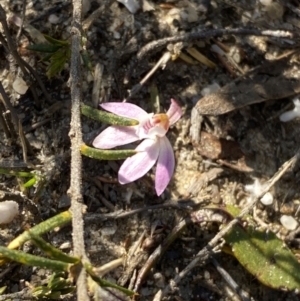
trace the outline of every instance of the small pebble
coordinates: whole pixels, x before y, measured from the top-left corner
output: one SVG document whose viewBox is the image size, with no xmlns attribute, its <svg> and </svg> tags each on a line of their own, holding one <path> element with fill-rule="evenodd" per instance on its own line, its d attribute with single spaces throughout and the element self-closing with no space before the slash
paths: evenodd
<svg viewBox="0 0 300 301">
<path fill-rule="evenodd" d="M 204 277 L 207 281 L 208 280 L 211 278 L 210 273 L 209 271 L 204 271 Z"/>
<path fill-rule="evenodd" d="M 121 38 L 121 34 L 119 32 L 115 31 L 114 30 L 113 35 L 114 39 L 118 39 L 117 40 Z"/>
<path fill-rule="evenodd" d="M 63 243 L 58 247 L 62 250 L 65 249 L 70 249 L 71 247 L 71 243 L 69 242 L 65 242 Z"/>
<path fill-rule="evenodd" d="M 280 221 L 283 226 L 284 227 L 288 230 L 295 230 L 298 225 L 298 223 L 295 219 L 294 217 L 286 215 L 282 215 L 280 219 Z"/>
<path fill-rule="evenodd" d="M 287 111 L 283 113 L 279 116 L 280 121 L 285 122 L 286 122 L 290 121 L 300 116 L 300 101 L 298 97 L 297 97 L 293 99 L 294 107 L 294 109 L 292 110 Z"/>
<path fill-rule="evenodd" d="M 13 201 L 2 201 L 4 202 L 0 202 L 0 224 L 5 224 L 9 223 L 18 215 L 19 211 L 19 207 L 17 202 Z"/>
<path fill-rule="evenodd" d="M 162 274 L 158 272 L 159 273 L 155 273 L 153 276 L 153 277 L 155 280 L 155 282 L 156 286 L 160 288 L 164 288 L 166 284 L 165 282 L 165 278 Z"/>
<path fill-rule="evenodd" d="M 274 201 L 273 195 L 269 192 L 267 192 L 260 200 L 263 205 L 267 206 L 273 204 L 273 199 Z"/>
<path fill-rule="evenodd" d="M 48 20 L 51 24 L 55 24 L 54 25 L 59 23 L 60 19 L 59 17 L 54 14 L 50 14 L 52 15 L 49 15 Z"/>
<path fill-rule="evenodd" d="M 26 83 L 22 78 L 18 77 L 17 77 L 13 83 L 13 85 L 12 85 L 14 90 L 19 94 L 24 95 L 28 89 L 28 87 Z"/>
</svg>

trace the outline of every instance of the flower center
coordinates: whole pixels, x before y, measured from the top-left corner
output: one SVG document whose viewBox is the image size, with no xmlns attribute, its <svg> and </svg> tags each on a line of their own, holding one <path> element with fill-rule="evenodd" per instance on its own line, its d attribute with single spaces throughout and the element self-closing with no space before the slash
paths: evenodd
<svg viewBox="0 0 300 301">
<path fill-rule="evenodd" d="M 159 126 L 165 129 L 165 131 L 168 131 L 169 127 L 169 118 L 167 114 L 162 113 L 160 114 L 155 114 L 152 118 L 153 127 L 154 126 Z"/>
<path fill-rule="evenodd" d="M 140 122 L 140 128 L 138 131 L 139 135 L 141 139 L 145 138 L 149 138 L 154 139 L 158 136 L 159 137 L 164 137 L 168 130 L 170 125 L 169 118 L 167 114 L 161 113 L 162 114 L 158 114 L 152 115 L 154 114 L 149 114 L 149 118 L 143 122 Z"/>
</svg>

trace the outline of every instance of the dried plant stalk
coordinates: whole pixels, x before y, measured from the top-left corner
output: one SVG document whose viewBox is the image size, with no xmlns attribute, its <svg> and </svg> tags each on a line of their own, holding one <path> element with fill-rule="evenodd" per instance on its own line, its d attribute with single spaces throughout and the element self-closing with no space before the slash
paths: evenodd
<svg viewBox="0 0 300 301">
<path fill-rule="evenodd" d="M 73 237 L 74 255 L 82 258 L 83 263 L 87 261 L 85 252 L 84 239 L 83 207 L 82 186 L 82 163 L 80 151 L 80 146 L 82 143 L 81 122 L 80 115 L 81 89 L 81 75 L 80 54 L 81 32 L 82 0 L 73 0 L 73 22 L 71 30 L 72 37 L 71 56 L 70 77 L 71 99 L 72 103 L 71 112 L 71 120 L 69 137 L 71 141 L 71 172 L 70 187 L 68 193 L 71 200 L 72 223 L 73 229 Z M 83 301 L 90 300 L 88 293 L 86 279 L 86 273 L 83 266 L 79 266 L 76 273 L 77 301 Z"/>
</svg>

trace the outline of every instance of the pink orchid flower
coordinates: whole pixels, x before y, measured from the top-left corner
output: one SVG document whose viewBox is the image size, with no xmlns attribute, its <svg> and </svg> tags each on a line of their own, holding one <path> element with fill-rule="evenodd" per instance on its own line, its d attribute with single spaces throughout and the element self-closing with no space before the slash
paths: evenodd
<svg viewBox="0 0 300 301">
<path fill-rule="evenodd" d="M 131 157 L 126 159 L 119 170 L 118 177 L 120 184 L 126 184 L 134 181 L 145 175 L 154 165 L 157 161 L 155 180 L 155 187 L 157 195 L 160 196 L 166 188 L 174 172 L 175 160 L 172 147 L 166 135 L 170 126 L 179 120 L 183 113 L 180 107 L 174 99 L 171 99 L 171 104 L 169 109 L 166 114 L 162 113 L 160 114 L 148 113 L 136 105 L 129 103 L 123 103 L 117 102 L 105 103 L 101 105 L 102 108 L 117 115 L 134 119 L 139 121 L 139 124 L 135 126 L 111 126 L 107 128 L 97 136 L 93 142 L 94 147 L 102 149 L 108 149 L 134 142 L 139 140 L 143 140 L 136 148 L 137 153 Z"/>
</svg>

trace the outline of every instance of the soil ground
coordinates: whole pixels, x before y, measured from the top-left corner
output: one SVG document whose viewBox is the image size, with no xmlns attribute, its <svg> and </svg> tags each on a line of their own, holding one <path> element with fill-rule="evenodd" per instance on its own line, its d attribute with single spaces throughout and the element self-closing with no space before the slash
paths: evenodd
<svg viewBox="0 0 300 301">
<path fill-rule="evenodd" d="M 299 1 L 271 1 L 267 7 L 259 1 L 200 0 L 154 1 L 141 1 L 141 7 L 134 15 L 122 4 L 116 1 L 84 1 L 84 19 L 87 49 L 93 68 L 98 64 L 101 76 L 95 80 L 87 67 L 82 64 L 82 94 L 84 103 L 93 106 L 106 101 L 121 101 L 128 96 L 128 91 L 142 79 L 156 63 L 167 49 L 178 47 L 193 63 L 179 58 L 168 62 L 164 69 L 159 68 L 140 90 L 128 100 L 149 112 L 165 112 L 168 108 L 172 97 L 183 107 L 184 115 L 168 133 L 176 158 L 175 175 L 161 198 L 155 195 L 153 170 L 135 183 L 121 186 L 116 179 L 122 161 L 98 161 L 83 157 L 83 192 L 86 209 L 85 239 L 87 255 L 96 268 L 128 254 L 128 250 L 144 234 L 146 241 L 131 263 L 138 272 L 153 250 L 193 208 L 201 208 L 213 204 L 218 205 L 231 204 L 243 208 L 249 200 L 250 192 L 245 188 L 256 180 L 263 184 L 276 173 L 282 164 L 295 155 L 299 146 L 299 119 L 283 124 L 278 117 L 281 113 L 292 108 L 293 93 L 285 94 L 277 100 L 268 97 L 259 103 L 243 106 L 226 114 L 204 115 L 201 127 L 201 142 L 191 139 L 190 128 L 196 122 L 191 119 L 191 112 L 203 97 L 203 90 L 214 84 L 223 87 L 268 62 L 273 64 L 280 57 L 298 49 L 298 40 L 240 35 L 224 35 L 218 38 L 195 40 L 153 50 L 136 64 L 132 64 L 139 50 L 149 42 L 175 35 L 200 31 L 206 28 L 214 29 L 250 27 L 260 29 L 299 31 Z M 49 102 L 39 90 L 39 103 L 35 102 L 30 91 L 21 96 L 12 88 L 15 78 L 23 75 L 18 66 L 0 44 L 0 79 L 18 115 L 31 148 L 27 159 L 38 167 L 46 181 L 40 191 L 35 187 L 22 191 L 20 183 L 14 176 L 0 175 L 1 196 L 3 200 L 16 200 L 20 207 L 20 214 L 11 223 L 0 227 L 0 245 L 6 245 L 15 237 L 26 229 L 67 209 L 70 204 L 67 193 L 70 183 L 70 144 L 69 139 L 71 98 L 68 85 L 69 67 L 67 62 L 63 71 L 50 79 L 46 76 L 46 65 L 36 53 L 25 51 L 24 46 L 33 41 L 25 30 L 18 42 L 19 53 L 38 72 L 50 96 Z M 163 258 L 153 267 L 139 291 L 140 300 L 151 301 L 158 290 L 166 286 L 218 232 L 219 225 L 211 222 L 188 226 L 168 249 Z M 256 226 L 275 232 L 284 240 L 290 233 L 279 221 L 283 214 L 292 216 L 298 221 L 299 192 L 298 187 L 298 167 L 294 166 L 271 191 L 275 201 L 269 206 L 258 203 L 254 211 Z M 210 260 L 205 265 L 194 268 L 165 300 L 242 300 L 236 295 L 231 295 L 229 287 Z M 27 1 L 23 24 L 33 26 L 43 33 L 57 39 L 69 39 L 72 16 L 71 1 L 37 1 Z M 268 288 L 244 269 L 234 257 L 220 251 L 214 256 L 220 264 L 249 296 L 249 300 L 299 300 L 299 296 L 292 292 Z M 21 292 L 26 287 L 44 284 L 52 273 L 48 271 L 15 264 L 0 266 L 0 287 L 7 286 L 6 294 Z M 21 143 L 7 139 L 3 130 L 0 130 L 0 162 L 23 162 Z M 45 237 L 53 245 L 68 253 L 72 248 L 71 226 L 66 226 L 61 231 L 52 233 Z M 84 142 L 89 145 L 106 126 L 83 116 L 82 127 Z M 97 215 L 149 207 L 160 204 L 159 209 L 146 210 L 123 218 L 97 220 Z M 1 2 L 9 18 L 22 15 L 22 1 L 14 0 L 5 1 Z M 132 275 L 125 267 L 119 266 L 105 275 L 105 279 L 116 283 L 128 274 L 127 287 Z M 214 69 L 201 63 L 187 53 L 192 46 L 216 65 Z M 212 49 L 216 45 L 228 49 L 226 61 L 220 59 Z M 23 249 L 34 254 L 40 254 L 31 244 L 25 244 Z M 11 37 L 16 38 L 18 28 L 10 24 Z M 288 242 L 298 243 L 297 231 Z M 275 85 L 282 86 L 281 76 L 274 75 L 278 80 Z M 292 62 L 278 71 L 281 75 Z M 249 83 L 247 91 L 239 91 L 246 94 L 253 88 Z M 159 100 L 152 98 L 151 93 L 159 96 Z M 13 300 L 29 298 L 21 295 Z M 297 62 L 297 54 L 290 59 Z M 167 209 L 163 204 L 172 204 Z M 296 67 L 295 74 L 300 72 Z"/>
</svg>

